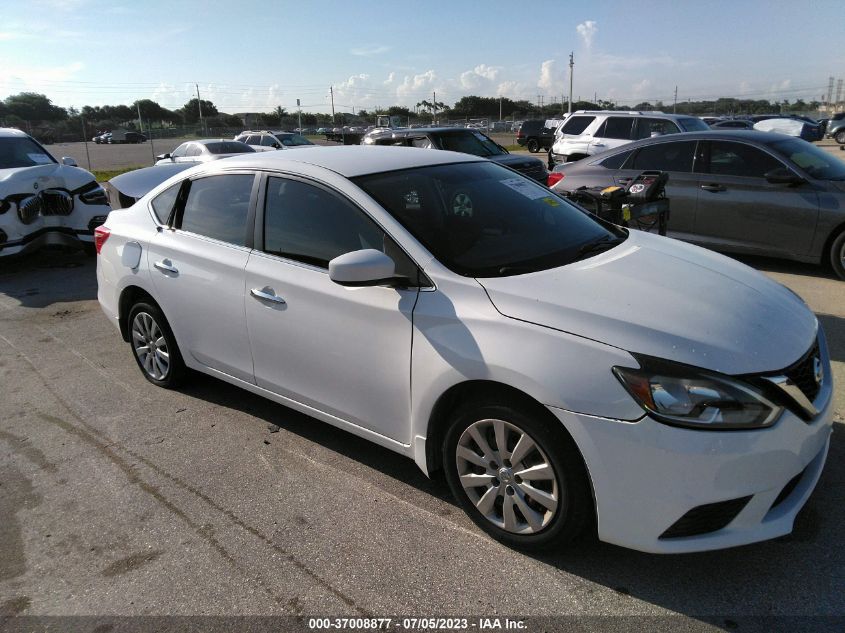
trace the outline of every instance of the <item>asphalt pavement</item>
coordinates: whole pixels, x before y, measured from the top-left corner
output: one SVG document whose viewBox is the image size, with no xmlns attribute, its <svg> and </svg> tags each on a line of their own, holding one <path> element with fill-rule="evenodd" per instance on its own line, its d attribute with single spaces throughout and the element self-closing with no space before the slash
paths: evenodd
<svg viewBox="0 0 845 633">
<path fill-rule="evenodd" d="M 588 539 L 567 551 L 529 557 L 486 538 L 454 504 L 444 484 L 428 480 L 411 461 L 320 422 L 209 377 L 195 375 L 187 387 L 169 392 L 144 381 L 127 346 L 100 310 L 96 298 L 95 260 L 76 253 L 46 251 L 14 261 L 0 260 L 0 631 L 4 615 L 221 615 L 614 616 L 593 622 L 583 630 L 643 624 L 654 630 L 750 629 L 759 616 L 845 616 L 845 554 L 838 532 L 845 520 L 842 486 L 845 474 L 845 284 L 817 267 L 758 259 L 744 260 L 797 291 L 817 313 L 828 334 L 836 381 L 836 423 L 827 467 L 814 495 L 798 518 L 794 534 L 779 540 L 725 551 L 679 556 L 642 554 Z M 573 619 L 553 621 L 573 631 Z"/>
</svg>

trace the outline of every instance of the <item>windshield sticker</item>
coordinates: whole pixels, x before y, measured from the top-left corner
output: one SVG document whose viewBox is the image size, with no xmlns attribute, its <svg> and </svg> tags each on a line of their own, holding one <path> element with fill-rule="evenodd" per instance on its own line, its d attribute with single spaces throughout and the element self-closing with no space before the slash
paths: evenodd
<svg viewBox="0 0 845 633">
<path fill-rule="evenodd" d="M 51 159 L 47 156 L 41 153 L 28 153 L 27 155 L 29 159 L 35 163 L 39 164 L 43 164 L 52 163 Z"/>
<path fill-rule="evenodd" d="M 472 200 L 468 194 L 464 192 L 456 192 L 452 198 L 452 212 L 454 216 L 459 217 L 471 218 L 473 215 L 473 204 Z"/>
<path fill-rule="evenodd" d="M 545 197 L 540 199 L 540 201 L 552 207 L 556 207 L 561 206 L 561 203 L 557 200 L 551 197 L 547 196 Z"/>
<path fill-rule="evenodd" d="M 511 178 L 509 179 L 500 180 L 499 182 L 528 198 L 534 200 L 545 197 L 549 194 L 540 187 L 520 178 Z"/>
</svg>

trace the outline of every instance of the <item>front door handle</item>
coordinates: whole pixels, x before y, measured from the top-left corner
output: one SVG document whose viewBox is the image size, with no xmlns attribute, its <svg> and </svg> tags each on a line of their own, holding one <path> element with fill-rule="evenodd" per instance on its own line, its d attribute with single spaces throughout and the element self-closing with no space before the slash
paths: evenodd
<svg viewBox="0 0 845 633">
<path fill-rule="evenodd" d="M 178 274 L 178 269 L 172 266 L 172 262 L 168 259 L 165 259 L 154 263 L 154 267 L 160 271 L 165 273 Z"/>
<path fill-rule="evenodd" d="M 703 190 L 713 192 L 722 192 L 726 191 L 726 187 L 722 185 L 718 184 L 704 184 L 699 187 Z"/>
<path fill-rule="evenodd" d="M 279 304 L 284 304 L 286 303 L 284 299 L 276 295 L 273 289 L 269 287 L 265 287 L 260 289 L 256 288 L 251 289 L 250 294 L 256 299 L 268 301 Z"/>
</svg>

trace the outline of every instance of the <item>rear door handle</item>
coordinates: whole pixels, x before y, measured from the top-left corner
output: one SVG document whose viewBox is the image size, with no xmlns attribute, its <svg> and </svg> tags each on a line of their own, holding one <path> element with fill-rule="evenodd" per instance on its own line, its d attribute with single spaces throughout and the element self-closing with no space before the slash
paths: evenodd
<svg viewBox="0 0 845 633">
<path fill-rule="evenodd" d="M 178 269 L 172 266 L 172 262 L 168 259 L 163 260 L 154 263 L 154 267 L 160 271 L 165 273 L 178 274 Z"/>
<path fill-rule="evenodd" d="M 284 299 L 276 295 L 274 290 L 268 286 L 260 289 L 256 288 L 251 289 L 250 293 L 254 298 L 279 304 L 286 304 Z"/>
<path fill-rule="evenodd" d="M 726 191 L 726 187 L 722 185 L 716 184 L 704 184 L 699 186 L 703 190 L 713 192 L 722 192 Z"/>
</svg>

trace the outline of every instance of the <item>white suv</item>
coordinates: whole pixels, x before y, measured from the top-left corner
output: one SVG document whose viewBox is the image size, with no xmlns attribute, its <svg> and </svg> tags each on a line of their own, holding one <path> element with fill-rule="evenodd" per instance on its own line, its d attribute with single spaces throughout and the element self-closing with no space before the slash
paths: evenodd
<svg viewBox="0 0 845 633">
<path fill-rule="evenodd" d="M 554 144 L 549 154 L 549 167 L 556 163 L 574 161 L 636 140 L 660 135 L 694 131 L 710 130 L 708 126 L 698 118 L 685 115 L 667 114 L 655 111 L 582 111 L 573 112 L 556 131 Z"/>
</svg>

